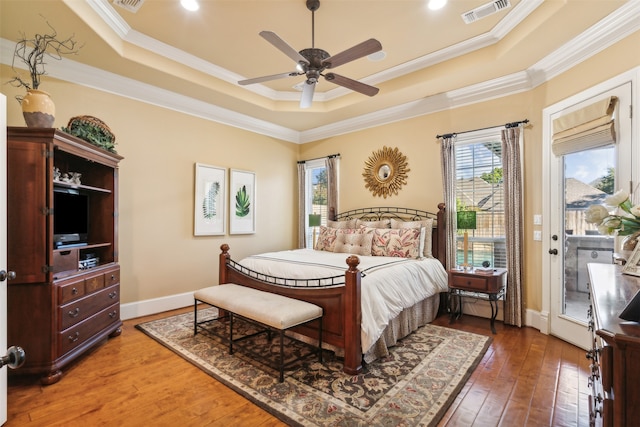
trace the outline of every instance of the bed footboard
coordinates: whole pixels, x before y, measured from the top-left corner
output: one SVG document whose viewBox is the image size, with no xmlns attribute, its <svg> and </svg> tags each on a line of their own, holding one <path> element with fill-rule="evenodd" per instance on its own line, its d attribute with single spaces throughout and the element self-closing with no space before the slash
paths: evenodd
<svg viewBox="0 0 640 427">
<path fill-rule="evenodd" d="M 232 265 L 228 244 L 224 244 L 220 246 L 221 252 L 219 260 L 219 283 L 233 283 L 309 302 L 323 308 L 323 341 L 336 347 L 344 349 L 344 372 L 351 375 L 361 372 L 362 368 L 361 325 L 362 318 L 361 307 L 361 274 L 357 267 L 360 261 L 357 256 L 350 256 L 345 260 L 348 267 L 344 274 L 344 285 L 309 288 L 278 286 L 264 280 L 260 280 L 259 275 L 253 275 L 236 268 Z M 296 332 L 317 340 L 317 329 L 312 326 L 303 326 L 292 329 Z"/>
</svg>

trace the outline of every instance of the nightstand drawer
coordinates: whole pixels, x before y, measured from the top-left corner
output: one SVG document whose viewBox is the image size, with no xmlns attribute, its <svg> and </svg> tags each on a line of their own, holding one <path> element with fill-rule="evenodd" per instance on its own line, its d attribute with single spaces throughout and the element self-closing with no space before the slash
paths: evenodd
<svg viewBox="0 0 640 427">
<path fill-rule="evenodd" d="M 473 276 L 464 276 L 452 275 L 451 280 L 451 286 L 457 288 L 461 288 L 469 290 L 488 291 L 492 291 L 492 289 L 489 289 L 489 280 L 486 278 L 477 277 Z"/>
</svg>

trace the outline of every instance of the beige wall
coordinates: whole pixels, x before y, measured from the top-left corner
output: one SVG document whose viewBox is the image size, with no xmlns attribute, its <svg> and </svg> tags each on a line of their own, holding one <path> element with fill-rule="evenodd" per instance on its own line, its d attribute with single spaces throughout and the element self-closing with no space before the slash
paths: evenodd
<svg viewBox="0 0 640 427">
<path fill-rule="evenodd" d="M 117 151 L 125 157 L 120 167 L 120 261 L 122 265 L 122 302 L 126 303 L 183 293 L 217 282 L 217 259 L 220 243 L 230 243 L 235 258 L 262 251 L 293 248 L 296 240 L 296 160 L 313 158 L 335 153 L 341 153 L 341 185 L 340 206 L 341 210 L 372 205 L 402 206 L 433 210 L 442 199 L 440 155 L 436 134 L 480 128 L 528 118 L 531 122 L 524 133 L 525 215 L 525 255 L 524 278 L 526 306 L 534 310 L 541 310 L 541 244 L 531 240 L 533 214 L 542 212 L 542 112 L 543 108 L 605 80 L 640 65 L 637 47 L 640 43 L 640 33 L 636 33 L 571 70 L 528 92 L 424 116 L 299 146 L 94 90 L 50 79 L 44 80 L 42 88 L 50 92 L 56 101 L 57 111 L 56 127 L 65 126 L 70 117 L 87 113 L 105 120 L 117 136 Z M 256 235 L 202 237 L 193 237 L 193 187 L 195 162 L 255 171 L 257 176 L 257 231 Z M 397 147 L 407 158 L 410 170 L 408 181 L 399 194 L 386 199 L 373 198 L 365 187 L 361 175 L 365 161 L 371 153 L 385 146 Z M 8 102 L 8 123 L 12 126 L 24 126 L 18 103 Z M 10 99 L 20 91 L 4 84 L 1 89 Z M 0 81 L 9 80 L 10 68 L 0 66 Z"/>
<path fill-rule="evenodd" d="M 483 128 L 529 118 L 530 124 L 525 128 L 523 160 L 524 164 L 525 258 L 524 273 L 525 303 L 527 308 L 537 311 L 541 310 L 542 262 L 541 242 L 532 240 L 533 230 L 541 227 L 533 227 L 533 215 L 542 213 L 543 202 L 542 185 L 542 110 L 546 107 L 597 84 L 640 65 L 638 50 L 640 43 L 640 31 L 559 76 L 531 91 L 382 126 L 376 128 L 303 145 L 301 149 L 301 158 L 312 158 L 332 153 L 341 153 L 341 182 L 340 205 L 341 210 L 373 205 L 402 206 L 433 211 L 437 209 L 437 204 L 443 200 L 439 146 L 435 137 L 440 134 Z M 373 200 L 370 192 L 366 189 L 361 175 L 366 158 L 385 145 L 398 148 L 406 156 L 411 170 L 407 184 L 398 195 L 387 199 L 377 198 Z"/>
<path fill-rule="evenodd" d="M 119 225 L 119 259 L 121 264 L 122 302 L 127 303 L 183 293 L 217 283 L 219 246 L 228 243 L 235 258 L 256 252 L 289 249 L 295 244 L 294 213 L 297 209 L 296 192 L 296 164 L 299 146 L 102 92 L 54 80 L 46 80 L 40 87 L 51 94 L 56 104 L 56 127 L 66 126 L 70 117 L 87 114 L 101 118 L 116 134 L 117 152 L 125 158 L 120 164 Z M 257 179 L 257 233 L 253 235 L 193 236 L 194 201 L 194 162 L 232 168 L 255 171 Z M 8 98 L 8 125 L 25 126 L 18 103 L 11 100 L 19 91 L 5 84 L 1 88 Z M 6 81 L 10 69 L 4 67 L 0 76 L 0 81 Z"/>
</svg>

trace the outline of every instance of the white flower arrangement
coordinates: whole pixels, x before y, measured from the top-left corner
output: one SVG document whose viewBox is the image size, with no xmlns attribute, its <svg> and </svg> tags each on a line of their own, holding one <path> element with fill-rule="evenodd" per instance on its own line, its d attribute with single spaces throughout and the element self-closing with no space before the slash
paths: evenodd
<svg viewBox="0 0 640 427">
<path fill-rule="evenodd" d="M 605 235 L 617 235 L 624 236 L 633 234 L 640 231 L 640 205 L 632 205 L 628 193 L 623 190 L 619 190 L 614 194 L 605 198 L 604 203 L 607 207 L 600 205 L 590 205 L 585 214 L 585 221 L 597 225 L 599 233 Z M 619 208 L 627 215 L 619 215 L 610 213 L 610 209 L 616 209 Z"/>
</svg>

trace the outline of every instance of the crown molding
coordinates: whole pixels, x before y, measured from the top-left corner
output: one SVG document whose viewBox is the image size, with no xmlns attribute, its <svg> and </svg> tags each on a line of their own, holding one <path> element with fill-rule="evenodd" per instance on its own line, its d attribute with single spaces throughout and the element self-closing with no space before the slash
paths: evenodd
<svg viewBox="0 0 640 427">
<path fill-rule="evenodd" d="M 135 80 L 69 60 L 52 62 L 48 67 L 48 74 L 52 77 L 165 108 L 293 143 L 305 143 L 361 130 L 475 103 L 506 96 L 530 90 L 586 60 L 599 52 L 640 29 L 640 1 L 630 1 L 584 32 L 526 70 L 465 87 L 316 128 L 301 132 L 261 120 Z M 0 38 L 0 62 L 11 67 L 15 42 Z M 104 0 L 86 0 L 99 4 Z M 137 38 L 128 34 L 124 37 Z M 21 63 L 15 67 L 23 68 Z"/>
<path fill-rule="evenodd" d="M 360 79 L 364 83 L 375 85 L 434 65 L 491 45 L 497 43 L 530 14 L 534 10 L 542 4 L 544 0 L 528 0 L 519 3 L 490 31 L 480 36 L 473 38 L 367 77 Z M 132 29 L 127 24 L 107 0 L 84 0 L 111 29 L 124 41 L 172 60 L 194 69 L 235 85 L 240 80 L 247 78 L 201 59 Z M 297 101 L 300 97 L 300 93 L 293 91 L 277 91 L 260 84 L 255 84 L 242 88 L 274 101 Z M 338 87 L 326 92 L 319 92 L 314 95 L 314 102 L 322 102 L 332 100 L 351 93 L 348 89 Z"/>
<path fill-rule="evenodd" d="M 157 106 L 212 121 L 290 142 L 299 143 L 300 132 L 262 120 L 226 109 L 139 81 L 89 66 L 69 59 L 62 61 L 53 61 L 47 65 L 47 75 L 54 78 Z M 0 38 L 0 63 L 11 66 L 15 42 Z M 15 63 L 16 68 L 27 70 L 22 63 Z"/>
<path fill-rule="evenodd" d="M 640 1 L 629 1 L 622 6 L 575 38 L 542 59 L 528 69 L 533 88 L 561 74 L 623 39 L 640 29 Z"/>
</svg>

